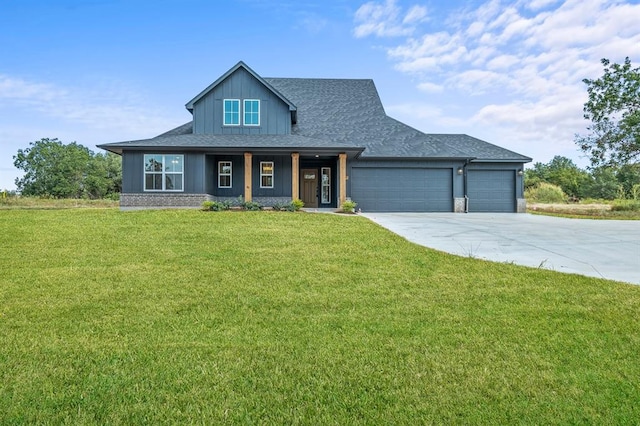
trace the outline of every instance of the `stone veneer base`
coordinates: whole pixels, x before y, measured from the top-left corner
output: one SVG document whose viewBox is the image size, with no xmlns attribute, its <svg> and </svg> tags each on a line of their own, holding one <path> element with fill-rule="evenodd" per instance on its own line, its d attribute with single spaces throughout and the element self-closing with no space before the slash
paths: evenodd
<svg viewBox="0 0 640 426">
<path fill-rule="evenodd" d="M 526 204 L 526 199 L 522 198 L 518 198 L 517 201 L 517 213 L 526 213 L 526 208 L 527 202 Z"/>
<path fill-rule="evenodd" d="M 120 196 L 120 209 L 127 209 L 152 208 L 196 208 L 201 207 L 202 203 L 211 198 L 206 194 L 165 193 L 122 193 Z"/>
</svg>

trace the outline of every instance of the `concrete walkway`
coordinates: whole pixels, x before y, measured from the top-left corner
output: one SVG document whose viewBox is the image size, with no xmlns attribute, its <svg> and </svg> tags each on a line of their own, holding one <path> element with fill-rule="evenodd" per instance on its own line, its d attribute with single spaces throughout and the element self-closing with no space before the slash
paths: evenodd
<svg viewBox="0 0 640 426">
<path fill-rule="evenodd" d="M 500 214 L 410 213 L 362 213 L 361 215 L 417 244 L 453 254 L 500 262 L 512 262 L 516 264 L 549 269 L 560 272 L 570 273 L 640 284 L 640 221 L 594 220 L 571 219 L 529 214 Z"/>
</svg>

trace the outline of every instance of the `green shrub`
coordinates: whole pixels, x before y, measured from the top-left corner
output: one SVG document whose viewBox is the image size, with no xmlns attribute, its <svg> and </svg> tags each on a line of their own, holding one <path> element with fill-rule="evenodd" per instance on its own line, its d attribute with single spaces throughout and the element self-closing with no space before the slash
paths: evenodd
<svg viewBox="0 0 640 426">
<path fill-rule="evenodd" d="M 346 213 L 351 213 L 355 211 L 355 207 L 357 206 L 357 203 L 349 199 L 344 202 L 343 203 L 341 206 L 342 211 Z"/>
<path fill-rule="evenodd" d="M 275 211 L 291 211 L 291 208 L 290 203 L 286 203 L 276 202 L 270 207 Z"/>
<path fill-rule="evenodd" d="M 202 203 L 202 210 L 207 211 L 218 211 L 229 210 L 231 206 L 231 203 L 227 201 L 215 201 L 207 200 Z"/>
<path fill-rule="evenodd" d="M 302 200 L 298 199 L 295 199 L 291 201 L 290 205 L 293 209 L 293 211 L 299 211 L 303 206 L 304 208 L 304 203 Z"/>
<path fill-rule="evenodd" d="M 525 191 L 525 197 L 529 202 L 548 203 L 562 203 L 566 202 L 568 197 L 560 187 L 555 185 L 544 182 L 539 182 L 539 183 Z"/>
<path fill-rule="evenodd" d="M 257 211 L 262 210 L 263 206 L 260 203 L 251 201 L 246 201 L 241 204 L 241 208 L 248 211 Z"/>
<path fill-rule="evenodd" d="M 632 186 L 631 193 L 631 197 L 635 200 L 640 200 L 640 184 L 636 184 Z"/>
<path fill-rule="evenodd" d="M 611 206 L 611 211 L 640 211 L 640 200 L 616 200 Z"/>
</svg>

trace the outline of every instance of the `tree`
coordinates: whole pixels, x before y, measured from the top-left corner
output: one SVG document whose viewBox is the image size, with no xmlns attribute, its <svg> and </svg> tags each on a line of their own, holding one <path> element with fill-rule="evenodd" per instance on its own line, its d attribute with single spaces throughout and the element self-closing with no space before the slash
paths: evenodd
<svg viewBox="0 0 640 426">
<path fill-rule="evenodd" d="M 622 186 L 624 193 L 625 198 L 629 199 L 633 199 L 636 195 L 634 191 L 634 187 L 637 188 L 640 183 L 640 162 L 635 164 L 627 164 L 622 166 L 618 169 L 616 173 L 616 177 L 618 181 Z"/>
<path fill-rule="evenodd" d="M 585 195 L 585 191 L 591 179 L 589 173 L 579 168 L 571 159 L 561 156 L 556 156 L 548 163 L 535 163 L 533 169 L 527 170 L 525 178 L 526 181 L 525 186 L 528 188 L 532 187 L 541 182 L 549 183 L 558 186 L 570 197 L 583 198 Z"/>
<path fill-rule="evenodd" d="M 14 157 L 14 167 L 24 171 L 23 177 L 15 180 L 17 188 L 23 195 L 52 197 L 57 198 L 102 198 L 120 191 L 122 178 L 120 158 L 112 154 L 96 155 L 87 148 L 75 142 L 66 145 L 57 139 L 44 138 L 38 141 L 31 142 L 28 148 L 19 150 Z"/>
<path fill-rule="evenodd" d="M 611 200 L 624 197 L 624 192 L 623 187 L 619 182 L 616 176 L 615 170 L 611 167 L 601 167 L 593 169 L 592 174 L 593 178 L 587 189 L 587 196 L 591 198 Z"/>
<path fill-rule="evenodd" d="M 575 141 L 579 146 L 581 150 L 588 154 L 593 166 L 604 165 L 623 165 L 634 161 L 640 157 L 640 67 L 632 68 L 630 58 L 626 57 L 623 65 L 612 63 L 607 59 L 600 60 L 604 67 L 604 75 L 597 79 L 584 79 L 583 81 L 587 86 L 588 100 L 584 105 L 584 118 L 592 123 L 587 128 L 591 133 L 586 136 L 576 135 Z"/>
</svg>

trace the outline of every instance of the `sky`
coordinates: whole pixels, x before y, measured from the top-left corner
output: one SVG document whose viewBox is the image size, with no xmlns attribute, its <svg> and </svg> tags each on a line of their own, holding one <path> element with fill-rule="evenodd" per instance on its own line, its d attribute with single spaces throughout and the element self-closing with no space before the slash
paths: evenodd
<svg viewBox="0 0 640 426">
<path fill-rule="evenodd" d="M 575 134 L 588 134 L 582 110 L 587 94 L 583 79 L 602 76 L 601 57 L 621 64 L 627 56 L 635 68 L 640 62 L 640 0 L 450 0 L 446 1 L 388 0 L 235 0 L 222 2 L 206 0 L 5 0 L 0 5 L 0 189 L 15 190 L 14 180 L 22 174 L 12 165 L 17 151 L 42 138 L 57 138 L 66 143 L 76 142 L 100 153 L 96 144 L 150 138 L 191 120 L 185 104 L 241 59 L 262 77 L 344 78 L 373 78 L 387 114 L 426 133 L 465 133 L 533 158 L 533 162 L 547 163 L 557 154 L 570 158 L 582 168 L 590 163 L 574 142 Z"/>
</svg>

